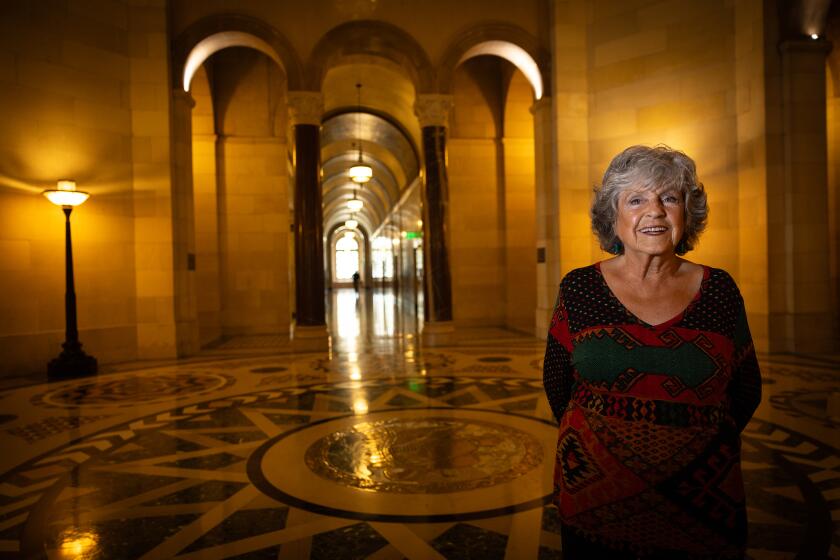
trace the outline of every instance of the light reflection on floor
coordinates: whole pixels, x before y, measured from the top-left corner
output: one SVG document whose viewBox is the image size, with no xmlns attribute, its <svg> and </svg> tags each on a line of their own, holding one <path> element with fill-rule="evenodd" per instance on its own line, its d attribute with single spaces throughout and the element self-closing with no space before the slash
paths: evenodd
<svg viewBox="0 0 840 560">
<path fill-rule="evenodd" d="M 329 300 L 329 322 L 334 335 L 331 353 L 293 354 L 286 347 L 273 352 L 264 345 L 224 356 L 224 347 L 205 358 L 145 368 L 140 366 L 86 380 L 20 387 L 0 392 L 0 558 L 172 558 L 560 558 L 561 546 L 556 515 L 545 503 L 550 486 L 555 427 L 540 385 L 542 341 L 499 329 L 460 330 L 452 347 L 424 348 L 416 335 L 421 320 L 412 301 L 384 290 L 333 290 Z M 751 559 L 840 557 L 840 452 L 836 449 L 839 420 L 828 415 L 829 395 L 840 390 L 840 366 L 834 361 L 788 356 L 762 360 L 766 384 L 763 403 L 744 435 L 744 469 L 749 504 Z"/>
<path fill-rule="evenodd" d="M 377 287 L 357 292 L 351 288 L 337 288 L 329 291 L 328 297 L 327 322 L 334 335 L 332 340 L 333 348 L 339 352 L 358 352 L 367 349 L 390 350 L 401 353 L 413 349 L 416 337 L 422 331 L 422 297 L 409 292 L 398 296 L 393 289 Z"/>
</svg>

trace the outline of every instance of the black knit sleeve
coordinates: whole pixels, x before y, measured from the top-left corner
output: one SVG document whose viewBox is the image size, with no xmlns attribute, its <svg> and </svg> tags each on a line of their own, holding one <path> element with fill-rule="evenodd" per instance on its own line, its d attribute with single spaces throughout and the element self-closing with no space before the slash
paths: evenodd
<svg viewBox="0 0 840 560">
<path fill-rule="evenodd" d="M 564 306 L 561 288 L 554 311 L 548 335 L 543 367 L 543 383 L 550 406 L 555 418 L 559 421 L 571 398 L 572 384 L 573 379 L 570 350 L 571 342 L 569 338 L 568 323 Z"/>
<path fill-rule="evenodd" d="M 736 321 L 734 333 L 734 348 L 732 378 L 728 390 L 731 408 L 730 412 L 739 431 L 744 429 L 760 403 L 761 399 L 761 378 L 759 366 L 748 325 L 746 313 L 740 293 L 737 294 L 740 307 Z"/>
</svg>

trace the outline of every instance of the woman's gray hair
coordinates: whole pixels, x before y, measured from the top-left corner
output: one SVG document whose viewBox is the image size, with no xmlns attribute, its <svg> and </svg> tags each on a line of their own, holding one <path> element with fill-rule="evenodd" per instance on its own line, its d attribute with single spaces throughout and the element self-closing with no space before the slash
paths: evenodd
<svg viewBox="0 0 840 560">
<path fill-rule="evenodd" d="M 685 231 L 677 247 L 677 254 L 681 255 L 693 249 L 706 226 L 709 211 L 704 187 L 697 178 L 695 162 L 684 153 L 662 145 L 652 147 L 637 145 L 625 149 L 612 160 L 604 174 L 601 185 L 595 188 L 593 201 L 590 213 L 593 231 L 597 235 L 602 249 L 616 255 L 624 251 L 615 232 L 615 226 L 618 215 L 618 197 L 626 188 L 641 188 L 674 189 L 683 195 L 685 210 Z"/>
</svg>

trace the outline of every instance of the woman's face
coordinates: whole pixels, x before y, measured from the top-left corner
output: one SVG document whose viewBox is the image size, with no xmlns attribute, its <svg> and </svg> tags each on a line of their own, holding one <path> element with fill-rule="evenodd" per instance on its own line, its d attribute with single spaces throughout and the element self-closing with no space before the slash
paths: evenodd
<svg viewBox="0 0 840 560">
<path fill-rule="evenodd" d="M 673 255 L 685 229 L 685 212 L 683 195 L 675 189 L 642 187 L 630 187 L 619 194 L 618 205 L 618 213 L 615 228 L 615 232 L 624 245 L 625 253 L 634 253 L 654 256 Z"/>
</svg>

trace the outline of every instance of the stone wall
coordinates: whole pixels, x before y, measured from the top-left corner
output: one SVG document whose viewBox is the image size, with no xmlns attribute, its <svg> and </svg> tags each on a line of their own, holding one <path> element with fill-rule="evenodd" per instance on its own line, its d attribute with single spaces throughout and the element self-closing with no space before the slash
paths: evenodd
<svg viewBox="0 0 840 560">
<path fill-rule="evenodd" d="M 161 355 L 173 354 L 173 317 L 164 304 L 172 298 L 169 197 L 169 100 L 166 25 L 164 4 L 146 3 L 143 7 L 121 2 L 98 2 L 96 7 L 13 1 L 0 5 L 1 104 L 5 109 L 0 124 L 0 251 L 4 294 L 0 303 L 0 354 L 4 355 L 0 375 L 45 370 L 47 361 L 59 353 L 64 336 L 64 215 L 40 195 L 41 189 L 54 188 L 58 179 L 74 179 L 79 189 L 91 192 L 91 199 L 72 213 L 75 278 L 80 338 L 86 350 L 103 362 L 136 358 L 139 352 Z"/>
</svg>

